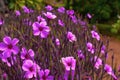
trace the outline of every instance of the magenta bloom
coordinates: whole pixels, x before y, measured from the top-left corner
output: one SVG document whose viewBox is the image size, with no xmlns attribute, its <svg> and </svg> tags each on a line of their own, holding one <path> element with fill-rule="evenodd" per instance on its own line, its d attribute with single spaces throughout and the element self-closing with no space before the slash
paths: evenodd
<svg viewBox="0 0 120 80">
<path fill-rule="evenodd" d="M 74 10 L 67 10 L 67 14 L 70 16 L 74 15 Z"/>
<path fill-rule="evenodd" d="M 25 77 L 28 78 L 32 78 L 37 76 L 37 73 L 40 69 L 40 67 L 35 63 L 31 60 L 25 60 L 22 66 L 23 71 L 25 71 Z"/>
<path fill-rule="evenodd" d="M 70 42 L 77 41 L 76 36 L 71 32 L 67 32 L 67 37 Z"/>
<path fill-rule="evenodd" d="M 59 13 L 65 13 L 65 8 L 64 7 L 60 7 L 57 9 Z"/>
<path fill-rule="evenodd" d="M 103 53 L 104 55 L 105 51 L 106 48 L 104 44 L 101 48 L 101 53 Z"/>
<path fill-rule="evenodd" d="M 53 9 L 53 7 L 49 5 L 48 5 L 45 7 L 47 11 L 52 11 Z"/>
<path fill-rule="evenodd" d="M 55 19 L 57 16 L 50 12 L 46 12 L 48 13 L 43 13 L 47 18 L 51 19 Z"/>
<path fill-rule="evenodd" d="M 38 15 L 37 20 L 40 22 L 45 21 L 45 19 L 43 17 L 39 16 Z"/>
<path fill-rule="evenodd" d="M 4 56 L 6 57 L 10 57 L 11 55 L 11 53 L 16 54 L 20 51 L 19 50 L 18 46 L 15 45 L 20 41 L 16 38 L 15 37 L 12 41 L 11 37 L 6 36 L 6 37 L 3 38 L 3 42 L 0 43 L 0 50 L 4 52 L 2 54 L 6 55 Z"/>
<path fill-rule="evenodd" d="M 98 33 L 92 30 L 91 32 L 92 36 L 92 38 L 96 38 L 99 42 L 100 38 L 100 37 Z"/>
<path fill-rule="evenodd" d="M 62 27 L 66 26 L 65 25 L 62 20 L 59 19 L 58 22 L 58 24 Z"/>
<path fill-rule="evenodd" d="M 21 14 L 19 10 L 16 10 L 15 13 L 16 16 L 20 16 Z"/>
<path fill-rule="evenodd" d="M 52 76 L 48 76 L 50 72 L 50 70 L 48 69 L 44 69 L 46 70 L 40 70 L 38 73 L 40 77 L 40 80 L 54 80 L 54 77 Z"/>
<path fill-rule="evenodd" d="M 80 59 L 84 59 L 85 57 L 82 52 L 83 51 L 79 50 L 77 52 L 78 56 Z"/>
<path fill-rule="evenodd" d="M 56 45 L 59 46 L 60 44 L 60 42 L 58 38 L 55 40 Z"/>
<path fill-rule="evenodd" d="M 117 80 L 117 78 L 113 72 L 113 71 L 110 65 L 106 64 L 105 65 L 104 70 L 116 80 Z"/>
<path fill-rule="evenodd" d="M 34 57 L 34 51 L 31 49 L 28 50 L 28 52 L 26 48 L 22 48 L 21 55 L 21 59 L 30 59 Z"/>
<path fill-rule="evenodd" d="M 24 12 L 29 14 L 30 12 L 29 8 L 28 8 L 25 6 L 22 7 L 22 8 Z"/>
<path fill-rule="evenodd" d="M 7 58 L 5 54 L 0 54 L 0 59 L 5 63 L 9 66 L 7 67 L 12 67 L 10 66 L 14 65 L 13 58 L 15 62 L 16 61 L 16 57 L 14 55 L 12 59 L 12 57 L 9 57 L 9 62 L 8 60 L 8 56 Z"/>
<path fill-rule="evenodd" d="M 95 51 L 94 52 L 93 44 L 89 42 L 88 41 L 87 46 L 88 51 L 92 53 L 93 55 Z"/>
<path fill-rule="evenodd" d="M 87 13 L 87 16 L 90 20 L 92 17 L 90 13 Z"/>
<path fill-rule="evenodd" d="M 41 38 L 47 38 L 48 35 L 50 31 L 50 29 L 47 25 L 46 27 L 47 23 L 44 21 L 40 22 L 41 23 L 37 22 L 34 22 L 32 26 L 33 28 L 33 33 L 35 36 L 39 36 L 39 34 Z"/>
<path fill-rule="evenodd" d="M 65 57 L 64 59 L 64 56 L 61 60 L 61 61 L 64 65 L 64 66 L 67 71 L 74 70 L 75 70 L 76 64 L 76 59 L 75 61 L 74 57 L 70 56 L 71 57 Z"/>
<path fill-rule="evenodd" d="M 0 26 L 4 24 L 4 22 L 0 17 Z"/>
<path fill-rule="evenodd" d="M 95 68 L 98 69 L 99 69 L 100 65 L 102 65 L 102 61 L 99 57 L 98 59 L 96 55 L 94 58 L 94 60 L 96 63 L 95 64 Z M 97 60 L 96 61 L 96 59 L 97 59 Z"/>
<path fill-rule="evenodd" d="M 70 16 L 73 22 L 73 23 L 77 23 L 78 21 L 75 15 L 71 16 Z"/>
</svg>

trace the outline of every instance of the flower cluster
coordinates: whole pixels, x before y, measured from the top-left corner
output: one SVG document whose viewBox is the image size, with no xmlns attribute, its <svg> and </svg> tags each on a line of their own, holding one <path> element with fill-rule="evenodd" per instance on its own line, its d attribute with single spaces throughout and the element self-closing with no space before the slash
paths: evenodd
<svg viewBox="0 0 120 80">
<path fill-rule="evenodd" d="M 92 29 L 87 26 L 89 26 L 87 20 L 85 21 L 79 16 L 74 15 L 76 14 L 74 10 L 67 10 L 63 7 L 59 7 L 58 9 L 54 9 L 52 6 L 48 5 L 44 9 L 38 12 L 31 9 L 25 6 L 22 7 L 22 10 L 17 10 L 9 16 L 7 17 L 11 20 L 10 21 L 6 20 L 6 17 L 3 21 L 0 17 L 0 27 L 2 27 L 2 30 L 0 30 L 1 35 L 0 36 L 1 37 L 0 41 L 3 37 L 3 41 L 0 42 L 0 68 L 2 71 L 2 73 L 6 73 L 5 77 L 6 79 L 6 75 L 10 80 L 29 80 L 27 79 L 34 80 L 83 80 L 93 79 L 97 80 L 102 80 L 104 79 L 104 75 L 107 74 L 111 75 L 113 78 L 117 80 L 118 78 L 116 74 L 110 65 L 106 64 L 107 47 L 100 38 L 100 34 L 95 30 L 97 29 Z M 87 16 L 90 21 L 93 16 L 92 16 L 88 13 Z M 8 24 L 3 24 L 4 22 Z M 87 79 L 86 78 L 87 75 Z"/>
</svg>

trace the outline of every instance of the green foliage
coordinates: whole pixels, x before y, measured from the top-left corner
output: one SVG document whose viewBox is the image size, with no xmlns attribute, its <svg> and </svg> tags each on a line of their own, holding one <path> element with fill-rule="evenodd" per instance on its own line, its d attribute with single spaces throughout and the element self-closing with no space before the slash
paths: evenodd
<svg viewBox="0 0 120 80">
<path fill-rule="evenodd" d="M 119 5 L 120 1 L 120 0 L 86 0 L 88 1 L 84 0 L 65 0 L 65 4 L 67 9 L 73 9 L 84 15 L 85 15 L 89 12 L 90 13 L 94 16 L 92 20 L 92 22 L 96 22 L 96 20 L 103 23 L 106 21 L 110 20 L 112 17 L 117 17 L 115 16 L 119 13 L 120 3 Z"/>
<path fill-rule="evenodd" d="M 112 25 L 112 27 L 111 32 L 115 34 L 116 34 L 120 32 L 120 19 L 118 20 L 117 21 L 117 22 Z"/>
<path fill-rule="evenodd" d="M 22 6 L 26 6 L 25 5 L 34 9 L 40 10 L 42 6 L 44 6 L 43 0 L 8 0 L 9 5 L 8 3 L 8 5 L 10 9 L 16 10 L 22 8 Z"/>
</svg>

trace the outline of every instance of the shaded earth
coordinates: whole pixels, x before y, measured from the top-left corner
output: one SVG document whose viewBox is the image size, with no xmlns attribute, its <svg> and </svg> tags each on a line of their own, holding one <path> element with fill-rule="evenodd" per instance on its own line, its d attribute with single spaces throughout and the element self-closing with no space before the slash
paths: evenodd
<svg viewBox="0 0 120 80">
<path fill-rule="evenodd" d="M 120 40 L 113 38 L 109 38 L 109 49 L 111 49 L 111 50 L 108 54 L 108 58 L 107 62 L 110 64 L 113 64 L 111 63 L 112 57 L 113 54 L 114 56 L 114 61 L 115 65 L 113 66 L 116 66 L 118 68 L 120 65 Z"/>
</svg>

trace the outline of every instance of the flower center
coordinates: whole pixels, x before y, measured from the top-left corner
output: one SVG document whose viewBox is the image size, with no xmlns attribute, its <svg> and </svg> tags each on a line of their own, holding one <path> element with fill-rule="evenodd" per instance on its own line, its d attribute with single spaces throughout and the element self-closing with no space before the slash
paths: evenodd
<svg viewBox="0 0 120 80">
<path fill-rule="evenodd" d="M 72 65 L 71 62 L 68 62 L 67 65 L 70 66 Z"/>
<path fill-rule="evenodd" d="M 30 57 L 31 56 L 27 53 L 25 56 L 26 59 L 29 59 Z"/>
<path fill-rule="evenodd" d="M 46 80 L 46 76 L 44 74 L 42 77 L 43 80 Z"/>
<path fill-rule="evenodd" d="M 35 68 L 31 67 L 28 69 L 32 72 L 35 70 L 33 69 Z"/>
<path fill-rule="evenodd" d="M 43 27 L 39 27 L 39 31 L 43 31 Z"/>
<path fill-rule="evenodd" d="M 7 47 L 9 48 L 7 49 L 12 49 L 13 47 L 12 43 L 11 45 L 10 43 Z"/>
</svg>

